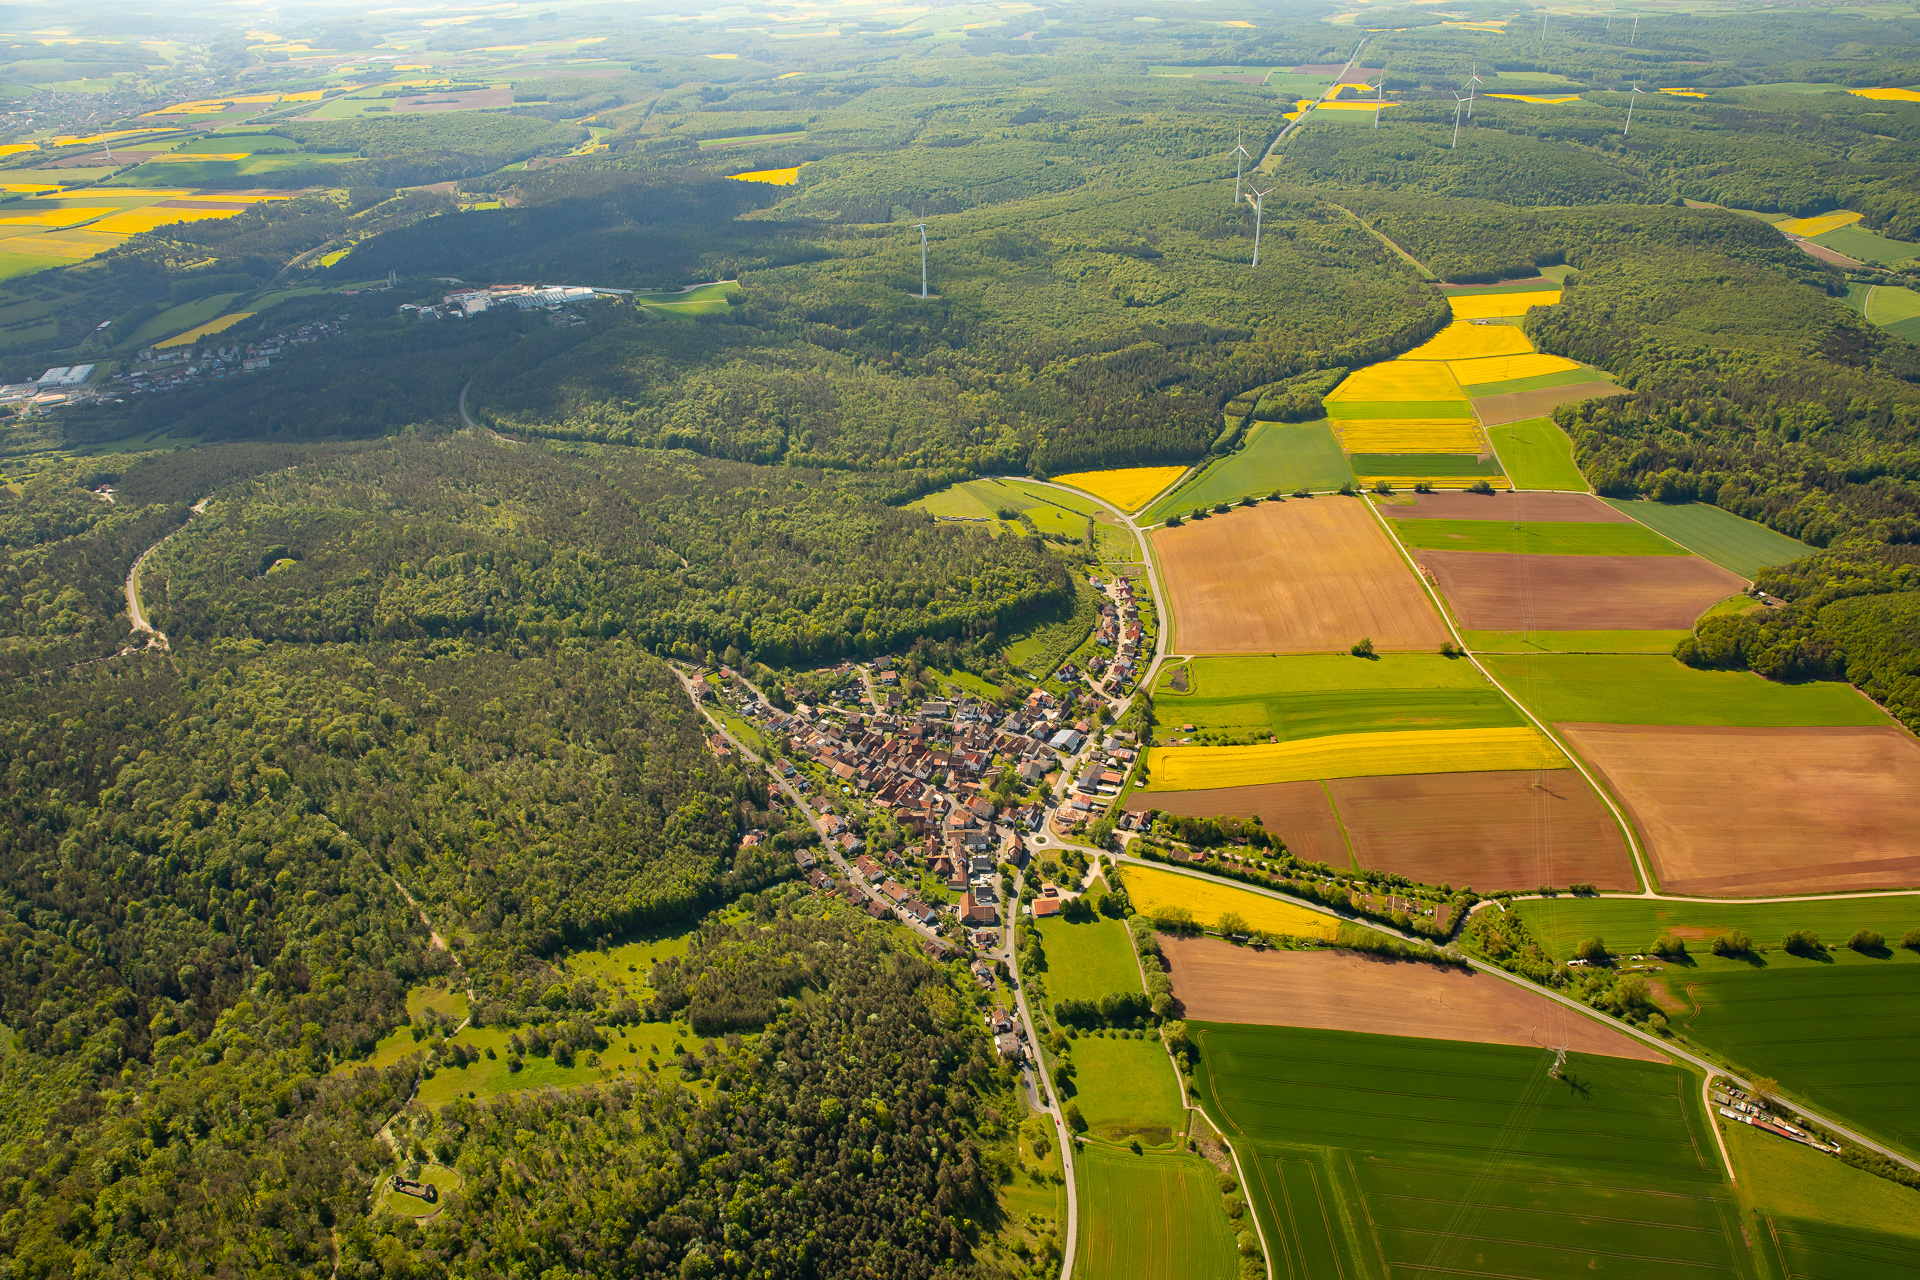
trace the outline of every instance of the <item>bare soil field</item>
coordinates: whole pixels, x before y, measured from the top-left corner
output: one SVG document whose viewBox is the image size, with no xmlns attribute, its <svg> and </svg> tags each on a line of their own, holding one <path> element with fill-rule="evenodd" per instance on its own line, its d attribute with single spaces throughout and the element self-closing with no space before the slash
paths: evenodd
<svg viewBox="0 0 1920 1280">
<path fill-rule="evenodd" d="M 1771 728 L 1573 724 L 1558 725 L 1579 753 L 1600 770 L 1637 823 L 1664 891 L 1730 897 L 1920 886 L 1920 743 L 1896 727 Z"/>
<path fill-rule="evenodd" d="M 1627 390 L 1613 383 L 1596 381 L 1483 397 L 1472 401 L 1483 425 L 1503 425 L 1543 416 L 1560 405 L 1586 399 L 1625 394 Z"/>
<path fill-rule="evenodd" d="M 1380 502 L 1381 513 L 1395 519 L 1479 520 L 1508 522 L 1629 523 L 1629 516 L 1591 495 L 1558 492 L 1500 491 L 1484 495 L 1463 491 L 1444 491 L 1414 495 L 1413 502 Z"/>
<path fill-rule="evenodd" d="M 1133 792 L 1125 803 L 1126 810 L 1138 812 L 1150 809 L 1192 817 L 1259 817 L 1266 831 L 1283 839 L 1290 851 L 1303 858 L 1342 867 L 1348 866 L 1349 853 L 1323 784 L 1314 780 L 1286 783 L 1161 793 Z"/>
<path fill-rule="evenodd" d="M 1461 627 L 1471 630 L 1642 630 L 1687 629 L 1711 606 L 1744 589 L 1745 579 L 1694 556 L 1585 556 L 1418 550 L 1413 555 L 1448 600 Z"/>
<path fill-rule="evenodd" d="M 1183 1007 L 1178 1016 L 1197 1020 L 1316 1028 L 1411 1037 L 1515 1045 L 1566 1045 L 1579 1052 L 1658 1062 L 1669 1060 L 1655 1049 L 1516 984 L 1482 974 L 1331 950 L 1259 952 L 1212 938 L 1160 936 L 1160 945 L 1170 966 L 1174 997 Z"/>
<path fill-rule="evenodd" d="M 1360 866 L 1396 872 L 1423 883 L 1468 886 L 1483 891 L 1590 882 L 1603 889 L 1634 891 L 1640 887 L 1623 834 L 1600 798 L 1576 769 L 1406 775 L 1339 779 L 1328 784 Z"/>
<path fill-rule="evenodd" d="M 1450 636 L 1443 622 L 1363 499 L 1337 497 L 1261 502 L 1259 506 L 1153 533 L 1171 595 L 1178 647 L 1185 653 L 1339 652 L 1365 636 L 1380 649 L 1433 649 Z"/>
</svg>

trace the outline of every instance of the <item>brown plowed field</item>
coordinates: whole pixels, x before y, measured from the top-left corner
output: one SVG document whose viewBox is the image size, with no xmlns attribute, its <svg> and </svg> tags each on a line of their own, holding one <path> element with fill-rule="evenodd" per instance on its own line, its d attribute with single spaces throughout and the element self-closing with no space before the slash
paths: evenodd
<svg viewBox="0 0 1920 1280">
<path fill-rule="evenodd" d="M 1159 943 L 1170 965 L 1174 998 L 1184 1007 L 1179 1016 L 1197 1020 L 1315 1028 L 1497 1044 L 1567 1045 L 1578 1052 L 1660 1062 L 1668 1059 L 1653 1048 L 1517 984 L 1482 974 L 1331 950 L 1258 952 L 1216 939 L 1162 936 Z"/>
<path fill-rule="evenodd" d="M 1694 556 L 1594 556 L 1415 550 L 1414 559 L 1431 574 L 1463 628 L 1475 630 L 1582 630 L 1687 629 L 1708 608 L 1745 588 L 1743 578 Z"/>
<path fill-rule="evenodd" d="M 1462 491 L 1443 491 L 1414 495 L 1413 503 L 1381 502 L 1381 512 L 1393 519 L 1432 519 L 1541 522 L 1631 523 L 1629 516 L 1597 498 L 1583 494 L 1523 491 L 1513 492 L 1498 491 L 1485 495 Z"/>
<path fill-rule="evenodd" d="M 1468 886 L 1484 891 L 1589 882 L 1601 888 L 1632 891 L 1640 888 L 1624 837 L 1601 799 L 1576 769 L 1515 771 L 1346 778 L 1328 783 L 1360 866 L 1396 872 L 1423 883 Z"/>
<path fill-rule="evenodd" d="M 1153 533 L 1176 618 L 1175 641 L 1185 653 L 1263 653 L 1343 651 L 1365 636 L 1381 650 L 1433 649 L 1450 637 L 1439 615 L 1363 499 L 1323 497 L 1270 503 Z"/>
<path fill-rule="evenodd" d="M 1896 727 L 1767 728 L 1582 724 L 1558 725 L 1581 755 L 1599 769 L 1636 821 L 1665 891 L 1730 897 L 1920 886 L 1920 743 Z"/>
<path fill-rule="evenodd" d="M 1543 416 L 1560 405 L 1586 399 L 1626 394 L 1626 389 L 1609 382 L 1595 381 L 1541 389 L 1482 397 L 1473 401 L 1474 408 L 1484 425 L 1503 425 Z"/>
<path fill-rule="evenodd" d="M 1162 793 L 1132 792 L 1124 807 L 1136 812 L 1152 809 L 1192 817 L 1259 817 L 1266 831 L 1281 838 L 1292 853 L 1302 858 L 1341 867 L 1348 866 L 1349 853 L 1323 785 L 1316 781 L 1297 782 Z"/>
</svg>

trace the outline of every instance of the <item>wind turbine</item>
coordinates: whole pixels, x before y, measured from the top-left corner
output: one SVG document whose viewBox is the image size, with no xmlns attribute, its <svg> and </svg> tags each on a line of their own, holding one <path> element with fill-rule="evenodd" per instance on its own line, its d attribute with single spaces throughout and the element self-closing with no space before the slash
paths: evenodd
<svg viewBox="0 0 1920 1280">
<path fill-rule="evenodd" d="M 928 298 L 927 251 L 927 224 L 922 215 L 922 219 L 917 225 L 922 241 L 922 291 L 920 297 L 924 300 Z"/>
<path fill-rule="evenodd" d="M 1640 15 L 1636 12 L 1634 16 L 1634 23 L 1629 42 L 1632 46 L 1637 39 L 1637 27 Z"/>
<path fill-rule="evenodd" d="M 1236 206 L 1241 196 L 1241 184 L 1244 161 L 1251 158 L 1251 153 L 1244 148 L 1243 141 L 1243 131 L 1237 128 L 1236 139 L 1236 188 L 1234 200 Z"/>
<path fill-rule="evenodd" d="M 1623 132 L 1623 136 L 1630 135 L 1631 118 L 1634 104 L 1637 100 L 1637 95 L 1643 92 L 1637 84 L 1632 87 L 1630 94 L 1629 107 Z"/>
<path fill-rule="evenodd" d="M 1377 93 L 1376 109 L 1373 122 L 1373 129 L 1377 131 L 1379 124 L 1384 95 L 1384 70 L 1383 68 L 1379 83 L 1376 87 Z"/>
<path fill-rule="evenodd" d="M 1477 75 L 1477 63 L 1474 63 L 1470 71 L 1469 92 L 1467 106 L 1467 115 L 1470 121 L 1473 116 L 1473 111 L 1475 87 L 1483 82 Z"/>
<path fill-rule="evenodd" d="M 1264 196 L 1276 189 L 1271 188 L 1266 191 L 1257 191 L 1250 187 L 1245 196 L 1256 208 L 1256 239 L 1252 265 L 1256 269 L 1259 264 L 1259 254 L 1263 214 L 1263 204 Z"/>
<path fill-rule="evenodd" d="M 1457 143 L 1462 111 L 1468 100 L 1456 93 L 1456 111 L 1452 141 L 1450 149 L 1457 149 Z"/>
</svg>

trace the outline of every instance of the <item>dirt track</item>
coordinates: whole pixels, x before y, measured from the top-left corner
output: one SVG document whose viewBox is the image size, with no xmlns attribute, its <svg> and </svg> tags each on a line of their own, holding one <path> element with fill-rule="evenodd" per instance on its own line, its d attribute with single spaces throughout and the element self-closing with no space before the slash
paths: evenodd
<svg viewBox="0 0 1920 1280">
<path fill-rule="evenodd" d="M 1360 865 L 1395 872 L 1426 883 L 1468 886 L 1484 891 L 1591 882 L 1603 889 L 1634 891 L 1640 887 L 1623 837 L 1595 791 L 1575 769 L 1520 771 L 1412 775 L 1339 779 L 1328 784 Z"/>
<path fill-rule="evenodd" d="M 1462 627 L 1472 630 L 1574 630 L 1687 629 L 1711 606 L 1743 590 L 1746 581 L 1730 572 L 1694 556 L 1594 556 L 1415 550 L 1414 559 L 1432 575 Z"/>
<path fill-rule="evenodd" d="M 1749 896 L 1920 886 L 1920 744 L 1897 727 L 1777 728 L 1572 724 L 1557 725 L 1583 757 L 1599 769 L 1638 824 L 1665 892 L 1723 896 Z"/>
<path fill-rule="evenodd" d="M 1380 511 L 1392 519 L 1423 519 L 1600 523 L 1632 523 L 1627 515 L 1597 498 L 1582 494 L 1526 491 L 1477 494 L 1465 491 L 1443 491 L 1415 495 L 1412 503 L 1380 502 Z"/>
<path fill-rule="evenodd" d="M 1179 938 L 1162 935 L 1160 942 L 1171 968 L 1173 990 L 1182 1017 L 1198 1020 L 1316 1028 L 1485 1043 L 1552 1046 L 1564 1044 L 1579 1052 L 1659 1062 L 1668 1060 L 1651 1047 L 1502 979 L 1415 962 L 1382 960 L 1342 951 L 1255 951 L 1212 938 Z"/>
<path fill-rule="evenodd" d="M 1290 851 L 1304 859 L 1340 866 L 1348 864 L 1348 850 L 1321 782 L 1309 781 L 1164 793 L 1131 792 L 1125 806 L 1134 812 L 1152 809 L 1193 817 L 1259 816 L 1266 831 L 1283 839 Z"/>
<path fill-rule="evenodd" d="M 1341 652 L 1365 636 L 1381 649 L 1434 649 L 1450 635 L 1398 552 L 1361 499 L 1325 496 L 1273 502 L 1154 533 L 1176 620 L 1176 643 L 1186 653 Z"/>
</svg>

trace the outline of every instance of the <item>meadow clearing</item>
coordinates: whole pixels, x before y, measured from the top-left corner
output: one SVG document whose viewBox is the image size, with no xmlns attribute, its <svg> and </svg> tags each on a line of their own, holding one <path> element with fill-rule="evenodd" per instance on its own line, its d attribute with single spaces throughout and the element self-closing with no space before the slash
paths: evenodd
<svg viewBox="0 0 1920 1280">
<path fill-rule="evenodd" d="M 1187 909 L 1198 924 L 1213 928 L 1224 914 L 1238 914 L 1251 928 L 1274 934 L 1330 940 L 1338 936 L 1340 925 L 1336 918 L 1262 894 L 1175 872 L 1130 862 L 1123 872 L 1125 888 L 1137 910 L 1151 917 L 1173 907 Z"/>
<path fill-rule="evenodd" d="M 1578 769 L 1427 773 L 1335 779 L 1326 783 L 1332 804 L 1343 825 L 1356 865 L 1404 875 L 1418 882 L 1472 887 L 1482 892 L 1587 882 L 1606 890 L 1636 891 L 1641 885 L 1618 822 Z"/>
<path fill-rule="evenodd" d="M 1600 773 L 1635 821 L 1664 891 L 1673 893 L 1742 896 L 1900 888 L 1920 885 L 1920 743 L 1899 726 L 1760 728 L 1712 725 L 1556 723 L 1556 729 Z"/>
<path fill-rule="evenodd" d="M 1237 1280 L 1241 1273 L 1234 1237 L 1225 1215 L 1212 1166 L 1198 1156 L 1183 1154 L 1135 1153 L 1089 1146 L 1076 1159 L 1076 1175 L 1086 1200 L 1109 1211 L 1086 1214 L 1075 1274 L 1085 1280 Z"/>
<path fill-rule="evenodd" d="M 1474 630 L 1622 630 L 1691 628 L 1697 618 L 1715 604 L 1741 591 L 1747 583 L 1736 575 L 1696 556 L 1546 555 L 1416 549 L 1413 557 L 1441 591 L 1460 626 Z"/>
<path fill-rule="evenodd" d="M 1551 419 L 1536 417 L 1512 422 L 1509 415 L 1488 414 L 1484 417 L 1487 434 L 1515 488 L 1526 490 L 1562 490 L 1584 492 L 1590 487 L 1573 458 L 1571 439 Z"/>
<path fill-rule="evenodd" d="M 1067 1047 L 1075 1072 L 1067 1097 L 1079 1108 L 1090 1135 L 1109 1142 L 1122 1143 L 1136 1140 L 1148 1146 L 1166 1147 L 1184 1127 L 1186 1119 L 1181 1082 L 1156 1031 L 1150 1029 L 1139 1040 L 1118 1032 L 1080 1032 Z M 1118 1215 L 1128 1211 L 1125 1205 L 1111 1204 L 1098 1206 L 1099 1214 Z"/>
<path fill-rule="evenodd" d="M 1417 774 L 1566 768 L 1570 763 L 1550 739 L 1528 725 L 1489 728 L 1338 734 L 1290 742 L 1221 747 L 1179 746 L 1152 748 L 1149 754 L 1150 792 L 1394 774 Z"/>
<path fill-rule="evenodd" d="M 1716 506 L 1702 503 L 1671 504 L 1647 501 L 1607 500 L 1610 505 L 1686 547 L 1689 551 L 1746 578 L 1752 579 L 1762 568 L 1785 564 L 1816 551 L 1813 547 Z"/>
<path fill-rule="evenodd" d="M 1083 490 L 1130 513 L 1137 510 L 1187 471 L 1186 466 L 1167 466 L 1071 473 L 1053 478 L 1055 482 Z"/>
<path fill-rule="evenodd" d="M 1278 1252 L 1337 1251 L 1343 1275 L 1386 1275 L 1426 1271 L 1461 1276 L 1597 1276 L 1639 1280 L 1693 1280 L 1709 1274 L 1747 1275 L 1737 1204 L 1724 1179 L 1694 1076 L 1672 1065 L 1574 1053 L 1563 1082 L 1547 1075 L 1554 1055 L 1538 1048 L 1308 1029 L 1188 1022 L 1202 1053 L 1197 1078 L 1204 1105 L 1242 1144 L 1253 1202 Z M 1303 1182 L 1289 1175 L 1296 1164 L 1316 1165 L 1323 1217 L 1300 1237 L 1297 1197 Z"/>
<path fill-rule="evenodd" d="M 1468 970 L 1335 950 L 1257 951 L 1216 938 L 1161 935 L 1160 946 L 1167 960 L 1181 1017 L 1203 1022 L 1310 1028 L 1453 1041 L 1529 1046 L 1541 1043 L 1565 1044 L 1582 1053 L 1667 1062 L 1666 1056 L 1634 1038 L 1512 982 Z"/>
<path fill-rule="evenodd" d="M 1153 533 L 1182 647 L 1192 653 L 1342 652 L 1362 638 L 1370 638 L 1378 650 L 1435 649 L 1449 637 L 1444 625 L 1392 543 L 1360 500 L 1339 497 L 1275 502 Z"/>
<path fill-rule="evenodd" d="M 1202 656 L 1162 670 L 1153 693 L 1167 736 L 1186 736 L 1188 723 L 1195 733 L 1266 737 L 1290 741 L 1336 734 L 1509 726 L 1524 723 L 1517 709 L 1470 663 L 1433 654 L 1388 653 L 1369 660 L 1342 654 Z"/>
<path fill-rule="evenodd" d="M 1045 960 L 1045 984 L 1050 1006 L 1064 999 L 1097 1000 L 1105 994 L 1139 992 L 1143 989 L 1130 937 L 1122 921 L 1101 916 L 1089 921 L 1074 922 L 1057 915 L 1037 921 Z"/>
</svg>

